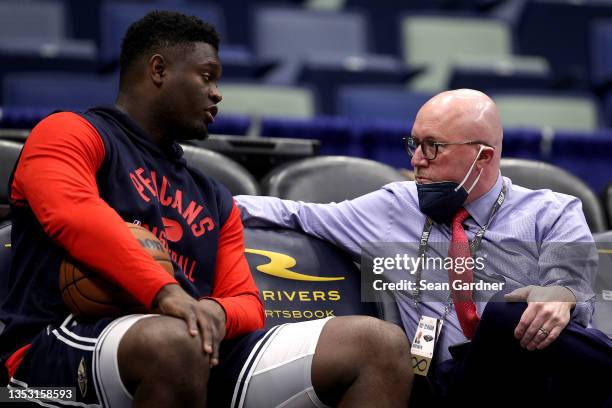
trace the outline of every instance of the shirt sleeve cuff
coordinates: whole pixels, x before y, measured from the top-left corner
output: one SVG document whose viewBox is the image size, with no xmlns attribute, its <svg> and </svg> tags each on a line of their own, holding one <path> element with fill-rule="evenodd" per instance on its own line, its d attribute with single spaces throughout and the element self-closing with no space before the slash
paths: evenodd
<svg viewBox="0 0 612 408">
<path fill-rule="evenodd" d="M 154 286 L 148 293 L 144 294 L 143 299 L 138 299 L 142 301 L 151 312 L 156 306 L 153 302 L 155 302 L 157 296 L 163 287 L 170 284 L 179 284 L 172 276 L 168 276 L 168 280 L 160 281 L 157 286 Z"/>
</svg>

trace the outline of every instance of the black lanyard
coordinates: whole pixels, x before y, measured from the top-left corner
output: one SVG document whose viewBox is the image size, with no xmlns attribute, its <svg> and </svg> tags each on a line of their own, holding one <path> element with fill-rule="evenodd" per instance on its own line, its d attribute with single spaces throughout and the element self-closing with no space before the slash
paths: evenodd
<svg viewBox="0 0 612 408">
<path fill-rule="evenodd" d="M 422 261 L 418 263 L 415 275 L 417 284 L 413 294 L 415 304 L 419 309 L 420 295 L 420 288 L 423 264 L 425 263 L 425 256 L 428 246 L 428 242 L 432 227 L 433 221 L 428 217 L 425 223 L 423 231 L 420 239 L 418 255 L 418 259 L 422 259 Z M 501 206 L 505 199 L 506 193 L 506 185 L 502 180 L 502 189 L 492 208 L 491 213 L 487 222 L 483 227 L 481 227 L 472 241 L 470 241 L 470 251 L 473 259 L 480 246 L 483 237 L 492 219 Z"/>
</svg>

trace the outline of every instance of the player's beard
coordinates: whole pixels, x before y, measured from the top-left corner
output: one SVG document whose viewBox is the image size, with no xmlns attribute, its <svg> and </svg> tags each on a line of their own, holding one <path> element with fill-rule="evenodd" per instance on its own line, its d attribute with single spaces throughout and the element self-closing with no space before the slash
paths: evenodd
<svg viewBox="0 0 612 408">
<path fill-rule="evenodd" d="M 180 115 L 177 111 L 170 109 L 156 115 L 159 123 L 165 130 L 166 140 L 176 141 L 178 142 L 188 140 L 204 140 L 208 138 L 209 134 L 207 125 L 202 118 L 197 120 L 188 122 L 185 118 L 180 117 Z"/>
</svg>

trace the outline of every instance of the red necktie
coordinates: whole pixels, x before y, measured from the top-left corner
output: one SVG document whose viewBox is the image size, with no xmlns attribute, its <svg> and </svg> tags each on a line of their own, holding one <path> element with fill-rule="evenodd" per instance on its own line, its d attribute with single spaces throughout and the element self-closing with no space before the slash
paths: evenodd
<svg viewBox="0 0 612 408">
<path fill-rule="evenodd" d="M 462 283 L 473 283 L 473 273 L 472 269 L 465 268 L 465 260 L 471 257 L 470 246 L 468 238 L 462 224 L 470 215 L 463 206 L 455 215 L 452 221 L 452 238 L 448 253 L 449 257 L 453 258 L 453 266 L 456 265 L 455 258 L 465 258 L 459 265 L 464 266 L 463 272 L 459 273 L 452 269 L 448 269 L 449 278 L 449 282 L 458 281 Z M 458 319 L 464 334 L 468 339 L 472 339 L 480 319 L 478 315 L 475 303 L 473 302 L 471 290 L 454 290 L 451 283 L 451 298 L 453 302 Z"/>
</svg>

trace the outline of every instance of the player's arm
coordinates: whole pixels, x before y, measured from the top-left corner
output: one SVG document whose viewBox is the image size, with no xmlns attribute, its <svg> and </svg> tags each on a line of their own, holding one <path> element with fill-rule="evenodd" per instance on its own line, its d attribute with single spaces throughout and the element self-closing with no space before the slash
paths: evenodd
<svg viewBox="0 0 612 408">
<path fill-rule="evenodd" d="M 213 292 L 210 297 L 222 306 L 226 316 L 225 327 L 226 331 L 225 338 L 230 338 L 262 328 L 264 324 L 264 312 L 263 305 L 244 254 L 244 247 L 243 228 L 238 209 L 234 202 L 229 217 L 221 228 L 218 249 Z"/>
<path fill-rule="evenodd" d="M 14 204 L 20 206 L 29 206 L 45 232 L 72 257 L 90 269 L 95 270 L 131 294 L 143 304 L 148 307 L 163 286 L 177 282 L 139 245 L 119 215 L 100 197 L 96 181 L 96 174 L 104 159 L 104 145 L 100 136 L 91 124 L 76 114 L 64 112 L 51 115 L 33 129 L 26 142 L 11 187 L 11 198 Z"/>
</svg>

